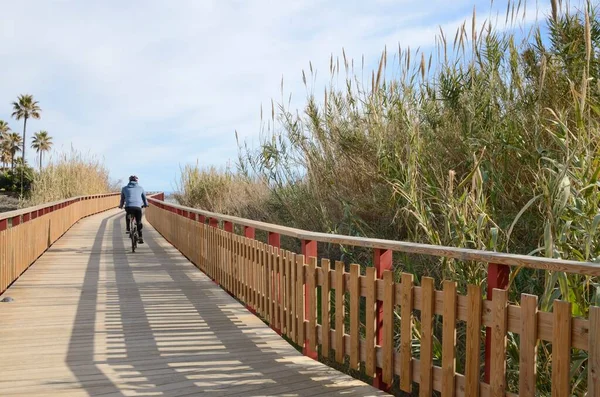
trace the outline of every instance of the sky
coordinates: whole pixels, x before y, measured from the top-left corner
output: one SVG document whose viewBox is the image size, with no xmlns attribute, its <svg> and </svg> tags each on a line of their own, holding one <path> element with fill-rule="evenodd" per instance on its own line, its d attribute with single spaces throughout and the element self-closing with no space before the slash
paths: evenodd
<svg viewBox="0 0 600 397">
<path fill-rule="evenodd" d="M 11 119 L 11 103 L 20 94 L 33 94 L 42 109 L 42 119 L 28 121 L 28 142 L 35 131 L 46 130 L 53 137 L 55 151 L 68 152 L 71 147 L 88 156 L 102 159 L 114 180 L 123 180 L 135 173 L 146 190 L 173 190 L 181 167 L 198 162 L 202 166 L 224 166 L 237 160 L 236 132 L 251 145 L 258 142 L 261 106 L 269 110 L 271 99 L 280 100 L 282 77 L 286 95 L 293 94 L 293 106 L 301 107 L 306 91 L 302 83 L 302 70 L 307 70 L 310 61 L 323 80 L 317 80 L 315 91 L 320 92 L 326 83 L 330 56 L 340 56 L 343 47 L 349 57 L 359 61 L 363 55 L 367 65 L 375 65 L 383 49 L 410 48 L 432 49 L 440 26 L 452 36 L 456 28 L 471 15 L 475 6 L 481 20 L 499 11 L 503 19 L 507 1 L 495 1 L 492 11 L 489 0 L 433 0 L 425 1 L 403 0 L 159 0 L 99 1 L 77 0 L 0 0 L 0 119 L 7 120 L 15 132 L 22 132 L 22 123 Z M 529 0 L 528 18 L 533 19 L 541 7 Z M 26 159 L 36 165 L 36 154 L 29 149 Z"/>
</svg>

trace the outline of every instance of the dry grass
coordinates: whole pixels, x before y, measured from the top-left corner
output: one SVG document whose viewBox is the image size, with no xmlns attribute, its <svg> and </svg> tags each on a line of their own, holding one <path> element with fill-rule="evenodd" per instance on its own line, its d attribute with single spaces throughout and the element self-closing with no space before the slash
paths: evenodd
<svg viewBox="0 0 600 397">
<path fill-rule="evenodd" d="M 102 162 L 93 156 L 85 156 L 73 150 L 69 153 L 60 153 L 51 158 L 47 166 L 35 175 L 29 197 L 25 204 L 27 206 L 60 200 L 76 196 L 109 192 L 118 190 L 118 186 L 111 184 L 108 171 Z"/>
<path fill-rule="evenodd" d="M 176 187 L 178 192 L 174 194 L 174 199 L 182 205 L 198 208 L 220 213 L 248 217 L 256 219 L 262 218 L 263 205 L 269 194 L 268 186 L 257 179 L 247 178 L 239 174 L 234 173 L 227 169 L 217 169 L 213 167 L 201 168 L 198 163 L 192 166 L 187 164 L 181 171 L 181 175 Z"/>
</svg>

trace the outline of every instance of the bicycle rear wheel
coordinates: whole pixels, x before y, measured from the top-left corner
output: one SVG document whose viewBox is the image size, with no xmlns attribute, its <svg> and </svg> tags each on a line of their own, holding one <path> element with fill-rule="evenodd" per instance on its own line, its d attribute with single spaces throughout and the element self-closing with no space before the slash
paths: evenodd
<svg viewBox="0 0 600 397">
<path fill-rule="evenodd" d="M 132 220 L 130 225 L 130 229 L 131 233 L 130 234 L 132 245 L 132 251 L 134 254 L 137 247 L 138 234 L 137 229 L 137 224 L 134 217 L 131 217 Z"/>
</svg>

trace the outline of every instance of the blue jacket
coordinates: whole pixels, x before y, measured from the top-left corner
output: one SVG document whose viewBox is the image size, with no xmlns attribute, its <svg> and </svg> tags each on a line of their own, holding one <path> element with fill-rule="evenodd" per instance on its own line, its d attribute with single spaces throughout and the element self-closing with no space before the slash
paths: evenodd
<svg viewBox="0 0 600 397">
<path fill-rule="evenodd" d="M 136 207 L 140 208 L 143 206 L 148 206 L 148 202 L 143 188 L 139 186 L 137 182 L 132 181 L 127 185 L 122 188 L 119 208 L 126 207 Z"/>
</svg>

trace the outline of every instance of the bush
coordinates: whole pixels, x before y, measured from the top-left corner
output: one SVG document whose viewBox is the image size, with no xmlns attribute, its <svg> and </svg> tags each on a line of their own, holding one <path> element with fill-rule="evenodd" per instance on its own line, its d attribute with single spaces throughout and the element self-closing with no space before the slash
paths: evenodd
<svg viewBox="0 0 600 397">
<path fill-rule="evenodd" d="M 24 171 L 23 179 L 24 191 L 25 196 L 29 193 L 35 173 L 34 169 L 27 164 L 24 168 L 21 160 L 18 160 L 14 169 L 8 169 L 0 170 L 0 191 L 19 193 L 21 192 L 21 171 Z"/>
</svg>

